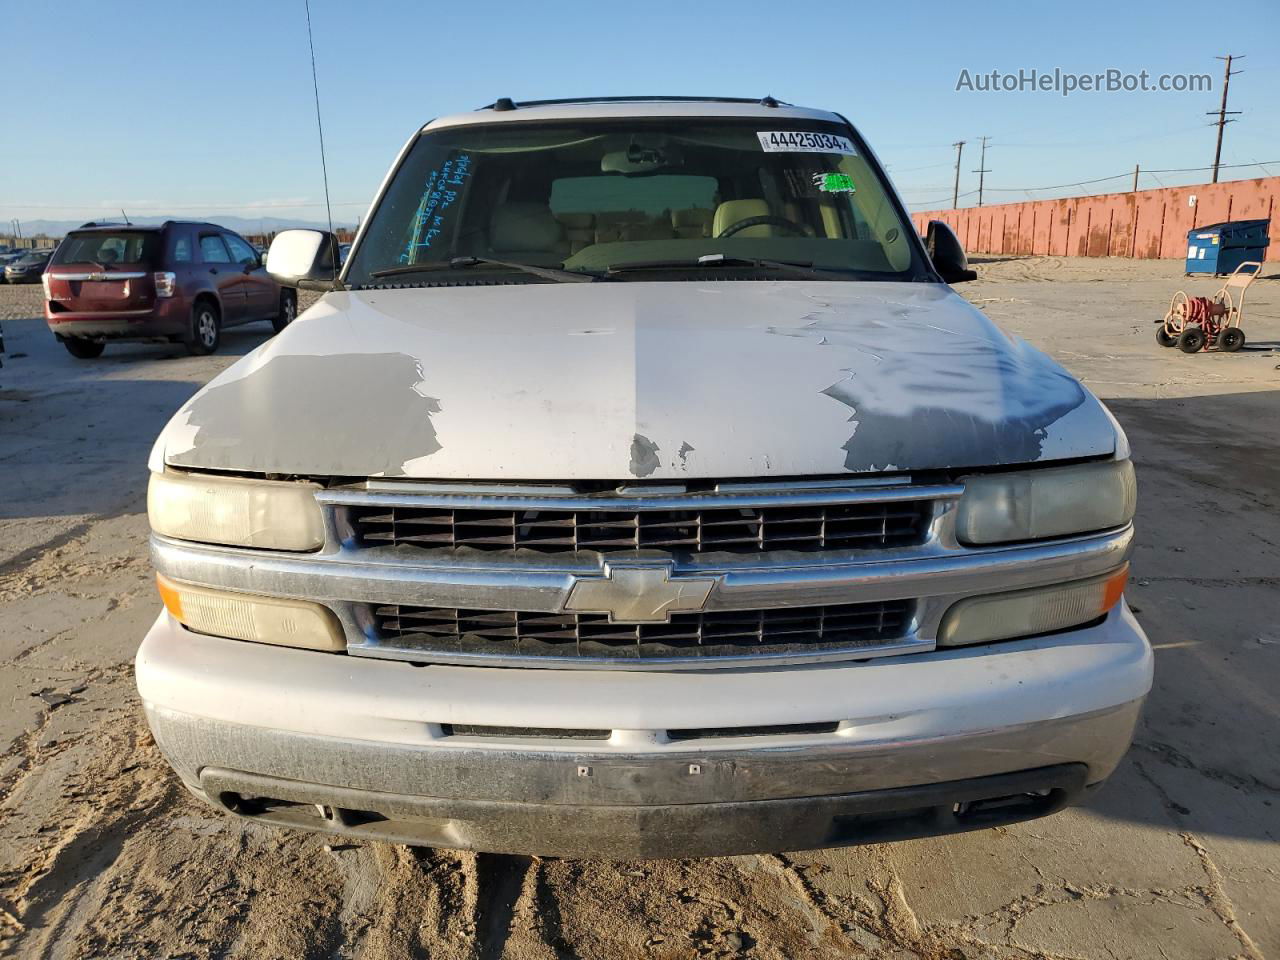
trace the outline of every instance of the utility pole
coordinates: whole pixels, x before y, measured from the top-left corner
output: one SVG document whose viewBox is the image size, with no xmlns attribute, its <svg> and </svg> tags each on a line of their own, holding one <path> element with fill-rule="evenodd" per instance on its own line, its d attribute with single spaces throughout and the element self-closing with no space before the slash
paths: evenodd
<svg viewBox="0 0 1280 960">
<path fill-rule="evenodd" d="M 1217 114 L 1218 118 L 1216 122 L 1217 132 L 1212 181 L 1218 183 L 1220 162 L 1224 128 L 1226 124 L 1235 120 L 1228 119 L 1228 115 L 1238 115 L 1243 111 L 1226 111 L 1228 96 L 1229 80 L 1233 73 L 1231 67 L 1233 60 L 1243 59 L 1243 55 L 1237 57 L 1229 54 L 1224 57 L 1220 56 L 1215 59 L 1225 60 L 1225 66 L 1220 107 L 1218 111 L 1207 111 L 1208 116 Z M 1234 71 L 1238 73 L 1243 71 Z"/>
<path fill-rule="evenodd" d="M 979 182 L 977 206 L 981 207 L 983 204 L 983 193 L 985 172 L 990 172 L 985 166 L 985 151 L 990 137 L 984 135 L 981 139 L 981 146 L 980 167 L 972 172 L 979 173 Z"/>
<path fill-rule="evenodd" d="M 1133 192 L 1137 193 L 1138 189 L 1139 169 L 1139 165 L 1135 164 L 1134 176 L 1133 185 Z"/>
<path fill-rule="evenodd" d="M 962 152 L 965 141 L 961 140 L 952 145 L 957 149 L 957 154 L 955 174 L 955 182 L 953 190 L 953 205 L 952 209 L 956 209 L 958 204 L 958 191 L 960 172 L 960 165 Z"/>
</svg>

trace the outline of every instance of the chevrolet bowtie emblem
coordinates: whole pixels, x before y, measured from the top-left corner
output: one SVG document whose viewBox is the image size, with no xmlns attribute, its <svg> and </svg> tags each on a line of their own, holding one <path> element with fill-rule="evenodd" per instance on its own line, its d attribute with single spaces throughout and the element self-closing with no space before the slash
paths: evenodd
<svg viewBox="0 0 1280 960">
<path fill-rule="evenodd" d="M 605 564 L 603 577 L 576 579 L 564 606 L 567 611 L 583 613 L 606 613 L 611 623 L 667 623 L 672 613 L 701 611 L 718 578 L 672 578 L 672 565 L 637 565 Z"/>
</svg>

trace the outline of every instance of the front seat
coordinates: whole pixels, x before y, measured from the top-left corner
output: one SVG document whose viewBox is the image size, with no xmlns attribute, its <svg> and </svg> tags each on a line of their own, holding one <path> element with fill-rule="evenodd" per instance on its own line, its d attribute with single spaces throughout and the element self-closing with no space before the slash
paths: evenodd
<svg viewBox="0 0 1280 960">
<path fill-rule="evenodd" d="M 496 208 L 492 218 L 490 228 L 490 248 L 496 258 L 547 265 L 560 263 L 568 256 L 569 246 L 563 226 L 554 216 L 547 205 L 534 202 L 512 202 Z"/>
<path fill-rule="evenodd" d="M 708 236 L 714 211 L 702 208 L 675 209 L 671 213 L 672 226 L 677 236 L 683 239 L 700 239 Z"/>
<path fill-rule="evenodd" d="M 723 202 L 716 209 L 713 220 L 711 234 L 712 238 L 719 237 L 724 229 L 742 220 L 759 216 L 768 216 L 772 213 L 764 199 L 741 199 Z M 745 228 L 734 233 L 731 238 L 767 238 L 779 235 L 775 226 L 765 224 Z"/>
</svg>

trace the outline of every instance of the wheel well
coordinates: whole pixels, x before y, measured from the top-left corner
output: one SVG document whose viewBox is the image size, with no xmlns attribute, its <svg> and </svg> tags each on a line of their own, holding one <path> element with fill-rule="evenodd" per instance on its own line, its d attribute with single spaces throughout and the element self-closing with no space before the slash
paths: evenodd
<svg viewBox="0 0 1280 960">
<path fill-rule="evenodd" d="M 220 319 L 221 313 L 221 307 L 218 298 L 211 294 L 205 293 L 196 296 L 193 306 L 203 303 L 207 303 L 211 305 L 217 313 Z"/>
</svg>

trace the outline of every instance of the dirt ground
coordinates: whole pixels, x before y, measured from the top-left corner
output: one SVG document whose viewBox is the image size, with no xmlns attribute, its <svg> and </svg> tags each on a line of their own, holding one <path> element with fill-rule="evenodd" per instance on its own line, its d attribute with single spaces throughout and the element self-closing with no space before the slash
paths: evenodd
<svg viewBox="0 0 1280 960">
<path fill-rule="evenodd" d="M 151 442 L 171 412 L 207 379 L 269 335 L 265 324 L 228 332 L 220 355 L 198 359 L 155 345 L 111 346 L 99 362 L 75 361 L 53 341 L 38 318 L 40 287 L 0 287 L 0 312 L 9 354 L 0 373 L 0 917 L 0 952 L 30 958 L 504 958 L 508 960 L 724 957 L 778 958 L 1199 960 L 1280 954 L 1280 275 L 1256 284 L 1246 326 L 1253 347 L 1240 354 L 1187 356 L 1155 346 L 1152 323 L 1176 287 L 1211 288 L 1209 279 L 1182 279 L 1179 263 L 1024 258 L 978 262 L 981 279 L 959 289 L 988 314 L 1054 354 L 1108 401 L 1131 438 L 1140 478 L 1139 536 L 1130 599 L 1157 649 L 1156 681 L 1135 746 L 1109 786 L 1084 807 L 1025 825 L 947 838 L 792 855 L 624 864 L 558 861 L 340 843 L 243 824 L 205 809 L 183 793 L 152 745 L 134 691 L 130 658 L 158 607 L 146 554 L 145 463 Z"/>
</svg>

